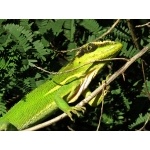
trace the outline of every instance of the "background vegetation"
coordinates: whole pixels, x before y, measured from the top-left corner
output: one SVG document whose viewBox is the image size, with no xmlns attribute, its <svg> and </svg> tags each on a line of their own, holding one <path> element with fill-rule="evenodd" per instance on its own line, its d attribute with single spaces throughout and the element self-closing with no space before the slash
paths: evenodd
<svg viewBox="0 0 150 150">
<path fill-rule="evenodd" d="M 114 26 L 112 26 L 116 20 L 73 20 L 65 19 L 57 20 L 53 19 L 49 20 L 38 20 L 40 19 L 31 20 L 25 19 L 21 20 L 0 20 L 0 100 L 0 116 L 3 116 L 10 108 L 13 105 L 29 92 L 34 89 L 47 80 L 51 79 L 52 75 L 39 70 L 33 66 L 33 64 L 49 71 L 57 71 L 75 56 L 75 51 L 68 51 L 74 48 L 81 46 L 86 43 L 97 40 L 108 40 L 119 41 L 123 43 L 123 48 L 118 57 L 130 58 L 140 51 L 145 46 L 150 42 L 150 25 L 149 20 L 121 20 Z M 111 85 L 110 89 L 104 101 L 103 113 L 101 115 L 101 105 L 96 108 L 92 108 L 87 105 L 87 110 L 82 118 L 75 118 L 75 122 L 70 121 L 68 117 L 54 125 L 41 130 L 96 130 L 98 125 L 100 116 L 102 115 L 101 125 L 99 130 L 149 130 L 149 120 L 150 116 L 149 112 L 150 100 L 150 64 L 150 55 L 148 51 L 142 58 L 144 66 L 143 72 L 140 59 L 134 63 L 125 73 L 125 82 L 122 76 L 118 77 Z M 110 73 L 112 74 L 125 63 L 121 61 L 116 61 L 108 65 L 94 80 L 89 87 L 94 90 L 105 77 Z M 64 49 L 67 53 L 62 53 Z"/>
</svg>

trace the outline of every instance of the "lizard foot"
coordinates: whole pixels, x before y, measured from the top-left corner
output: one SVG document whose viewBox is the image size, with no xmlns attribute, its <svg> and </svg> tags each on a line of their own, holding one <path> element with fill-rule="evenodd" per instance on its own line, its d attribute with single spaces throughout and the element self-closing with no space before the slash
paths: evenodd
<svg viewBox="0 0 150 150">
<path fill-rule="evenodd" d="M 83 114 L 86 109 L 85 107 L 81 107 L 77 106 L 79 107 L 70 107 L 70 109 L 68 109 L 65 113 L 69 116 L 72 121 L 74 121 L 72 117 L 72 113 L 78 116 L 79 118 L 81 115 L 82 114 L 78 111 L 82 111 Z"/>
</svg>

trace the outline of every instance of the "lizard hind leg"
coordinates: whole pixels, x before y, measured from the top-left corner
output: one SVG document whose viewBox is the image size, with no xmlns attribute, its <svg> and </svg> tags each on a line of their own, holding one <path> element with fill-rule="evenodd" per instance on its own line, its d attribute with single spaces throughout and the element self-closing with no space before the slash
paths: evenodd
<svg viewBox="0 0 150 150">
<path fill-rule="evenodd" d="M 108 91 L 109 87 L 106 87 L 106 89 L 103 89 L 102 92 L 101 92 L 95 96 L 95 97 L 90 100 L 88 104 L 93 107 L 97 107 L 104 99 Z M 90 88 L 88 88 L 82 93 L 84 97 L 85 97 L 89 96 L 92 92 L 88 89 Z"/>
<path fill-rule="evenodd" d="M 93 107 L 95 107 L 99 105 L 104 99 L 106 95 L 109 90 L 110 86 L 108 86 L 99 93 L 92 99 L 90 100 L 88 104 Z M 90 95 L 92 93 L 89 89 L 88 87 L 82 94 L 85 98 L 86 97 Z M 106 82 L 106 81 L 110 75 L 108 75 L 105 80 L 102 81 L 102 83 Z"/>
</svg>

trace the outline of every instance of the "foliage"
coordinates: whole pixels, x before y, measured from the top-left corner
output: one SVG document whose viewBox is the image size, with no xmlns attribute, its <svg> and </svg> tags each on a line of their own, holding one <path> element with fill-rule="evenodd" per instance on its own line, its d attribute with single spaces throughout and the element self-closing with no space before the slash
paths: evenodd
<svg viewBox="0 0 150 150">
<path fill-rule="evenodd" d="M 66 61 L 70 60 L 75 56 L 75 51 L 68 51 L 91 41 L 93 41 L 103 35 L 106 31 L 110 29 L 115 20 L 97 20 L 95 19 L 91 20 L 87 19 L 83 20 L 75 19 L 48 19 L 42 20 L 38 19 L 32 20 L 27 19 L 9 20 L 4 20 L 0 19 L 0 77 L 1 81 L 0 88 L 1 89 L 0 96 L 0 114 L 1 116 L 5 114 L 7 110 L 29 92 L 37 87 L 45 81 L 51 78 L 52 75 L 44 72 L 32 66 L 35 65 L 49 71 L 58 71 Z M 149 52 L 142 57 L 145 64 L 145 75 L 146 81 L 144 81 L 141 66 L 141 61 L 139 60 L 132 65 L 125 73 L 125 80 L 124 82 L 121 76 L 112 83 L 110 91 L 105 99 L 100 130 L 133 130 L 138 129 L 143 126 L 149 115 L 149 106 L 150 94 L 147 93 L 150 91 L 150 78 Z M 130 58 L 141 50 L 135 47 L 131 33 L 131 31 L 128 27 L 126 20 L 121 20 L 119 24 L 108 34 L 100 40 L 110 40 L 122 42 L 124 46 L 118 57 Z M 75 123 L 70 121 L 69 120 L 67 124 L 65 120 L 61 126 L 59 123 L 52 127 L 47 128 L 46 130 L 67 130 L 66 126 L 69 124 L 70 127 L 76 130 L 96 130 L 101 113 L 101 106 L 94 108 L 87 106 L 87 110 L 83 117 L 75 119 Z M 142 48 L 150 42 L 150 34 L 147 26 L 139 28 L 135 28 L 135 32 L 138 39 L 139 48 Z M 99 82 L 108 74 L 108 70 L 111 74 L 124 63 L 120 61 L 117 63 L 116 61 L 112 63 L 111 71 L 105 68 L 101 74 L 95 78 L 89 87 L 93 90 L 97 87 Z M 134 27 L 139 24 L 142 24 L 142 20 L 134 20 L 132 23 Z M 67 49 L 67 54 L 62 52 Z"/>
</svg>

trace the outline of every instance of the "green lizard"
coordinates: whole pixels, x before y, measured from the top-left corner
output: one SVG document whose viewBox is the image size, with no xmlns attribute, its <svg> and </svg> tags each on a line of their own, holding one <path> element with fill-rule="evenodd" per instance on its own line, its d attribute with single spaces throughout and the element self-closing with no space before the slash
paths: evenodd
<svg viewBox="0 0 150 150">
<path fill-rule="evenodd" d="M 83 45 L 78 51 L 74 59 L 61 69 L 57 74 L 53 76 L 52 80 L 46 81 L 46 82 L 29 93 L 9 110 L 4 116 L 0 118 L 0 130 L 22 130 L 32 126 L 40 122 L 44 119 L 53 114 L 56 110 L 60 109 L 68 115 L 72 120 L 72 114 L 80 115 L 79 111 L 84 111 L 84 107 L 71 107 L 67 104 L 76 101 L 81 94 L 87 96 L 89 92 L 88 90 L 88 86 L 92 79 L 100 72 L 107 62 L 96 62 L 99 60 L 111 58 L 116 56 L 121 49 L 122 48 L 122 44 L 118 42 L 108 41 L 103 42 L 93 42 Z M 99 104 L 101 101 L 101 99 L 95 103 Z M 93 102 L 93 100 L 90 101 Z"/>
</svg>

